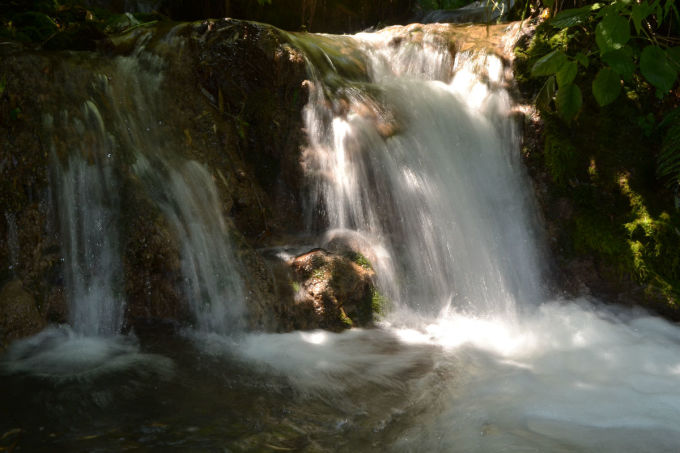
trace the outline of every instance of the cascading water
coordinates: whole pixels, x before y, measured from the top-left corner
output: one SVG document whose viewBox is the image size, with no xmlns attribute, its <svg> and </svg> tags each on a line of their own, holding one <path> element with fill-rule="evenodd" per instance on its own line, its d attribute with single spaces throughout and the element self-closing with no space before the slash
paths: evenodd
<svg viewBox="0 0 680 453">
<path fill-rule="evenodd" d="M 81 118 L 69 118 L 65 111 L 57 127 L 72 128 L 82 139 L 78 148 L 70 151 L 67 162 L 62 166 L 53 147 L 54 179 L 58 188 L 57 195 L 65 267 L 66 285 L 70 307 L 70 318 L 73 329 L 81 334 L 110 336 L 119 333 L 123 322 L 124 299 L 122 295 L 122 267 L 119 249 L 119 189 L 113 166 L 114 143 L 95 104 L 89 100 L 83 105 Z M 47 123 L 52 122 L 52 117 L 47 117 Z M 49 124 L 47 129 L 52 129 L 53 125 Z"/>
<path fill-rule="evenodd" d="M 81 105 L 44 118 L 44 130 L 51 143 L 51 179 L 59 219 L 70 326 L 49 327 L 34 337 L 14 343 L 0 369 L 4 373 L 42 376 L 70 386 L 72 382 L 96 380 L 119 372 L 164 378 L 172 374 L 172 360 L 155 355 L 140 353 L 135 336 L 120 336 L 124 320 L 125 299 L 121 233 L 123 229 L 121 199 L 124 179 L 136 177 L 174 229 L 181 252 L 185 296 L 193 312 L 198 330 L 225 334 L 240 329 L 243 312 L 243 294 L 238 263 L 229 243 L 230 239 L 212 176 L 201 163 L 179 157 L 172 148 L 163 128 L 160 87 L 164 62 L 158 55 L 144 50 L 151 33 L 141 37 L 133 55 L 114 58 L 111 63 L 87 75 L 89 82 L 87 98 Z M 64 73 L 79 72 L 78 61 L 75 68 L 66 66 Z M 81 93 L 68 93 L 78 100 Z"/>
<path fill-rule="evenodd" d="M 154 167 L 143 157 L 139 157 L 134 171 L 145 179 L 154 198 L 170 223 L 174 227 L 182 248 L 182 271 L 185 282 L 185 292 L 195 317 L 199 331 L 227 334 L 241 329 L 244 315 L 244 293 L 242 288 L 241 273 L 229 241 L 229 236 L 216 187 L 208 170 L 196 161 L 186 161 L 175 168 L 163 162 Z"/>
<path fill-rule="evenodd" d="M 399 306 L 432 316 L 450 305 L 471 313 L 508 316 L 514 313 L 516 303 L 540 300 L 540 275 L 534 240 L 535 230 L 529 220 L 529 199 L 521 173 L 517 152 L 518 137 L 510 112 L 510 99 L 504 88 L 504 67 L 499 58 L 492 54 L 468 52 L 453 57 L 440 35 L 423 33 L 413 28 L 396 36 L 388 31 L 340 38 L 334 44 L 328 37 L 326 45 L 344 49 L 364 49 L 363 61 L 342 61 L 320 46 L 307 45 L 310 64 L 315 64 L 314 59 L 327 58 L 333 68 L 325 72 L 312 65 L 311 100 L 304 112 L 311 145 L 305 161 L 317 180 L 312 196 L 312 207 L 323 206 L 330 230 L 353 230 L 364 237 L 363 243 L 378 246 L 379 252 L 363 249 L 375 263 L 382 288 Z M 355 65 L 356 78 L 339 84 L 330 78 L 341 64 Z"/>
<path fill-rule="evenodd" d="M 87 334 L 114 334 L 120 331 L 124 304 L 121 296 L 123 281 L 122 262 L 119 250 L 118 197 L 119 187 L 113 161 L 123 156 L 134 161 L 133 170 L 174 229 L 180 244 L 185 294 L 200 330 L 225 334 L 239 328 L 243 313 L 243 295 L 240 272 L 230 241 L 215 184 L 209 171 L 200 163 L 180 158 L 174 153 L 162 127 L 161 86 L 164 62 L 159 56 L 145 50 L 146 38 L 142 38 L 133 56 L 116 58 L 108 74 L 96 76 L 92 88 L 92 97 L 83 107 L 86 124 L 74 119 L 75 132 L 82 138 L 81 149 L 70 154 L 66 168 L 55 177 L 62 193 L 58 201 L 62 230 L 68 234 L 64 242 L 73 324 L 77 331 Z M 106 121 L 98 109 L 106 109 Z M 173 42 L 179 46 L 183 42 L 178 39 Z"/>
<path fill-rule="evenodd" d="M 549 302 L 541 287 L 541 263 L 532 220 L 532 203 L 518 157 L 518 137 L 511 116 L 502 60 L 488 53 L 464 52 L 451 59 L 448 48 L 437 43 L 437 38 L 412 26 L 350 37 L 293 37 L 293 41 L 305 50 L 312 79 L 310 101 L 304 112 L 311 144 L 305 155 L 306 169 L 315 182 L 310 198 L 310 226 L 328 226 L 330 237 L 343 236 L 373 260 L 381 287 L 396 305 L 380 331 L 358 331 L 342 336 L 323 332 L 290 334 L 283 336 L 253 335 L 241 343 L 239 353 L 251 361 L 285 375 L 301 394 L 319 396 L 345 408 L 333 445 L 336 450 L 445 451 L 675 451 L 680 445 L 680 433 L 675 422 L 680 414 L 680 331 L 666 322 L 639 314 L 599 308 L 584 300 Z M 342 436 L 366 427 L 366 432 L 345 441 Z M 380 399 L 374 385 L 387 395 L 396 392 L 400 397 Z M 373 442 L 371 448 L 361 441 L 362 435 Z"/>
<path fill-rule="evenodd" d="M 543 293 L 539 247 L 534 241 L 533 206 L 520 165 L 504 66 L 498 56 L 476 51 L 450 53 L 449 38 L 456 28 L 408 26 L 352 36 L 293 35 L 290 42 L 304 51 L 310 68 L 310 98 L 304 113 L 310 143 L 303 160 L 312 188 L 308 202 L 308 225 L 327 240 L 342 239 L 366 254 L 375 267 L 381 289 L 393 303 L 389 314 L 374 329 L 352 329 L 341 334 L 319 331 L 280 334 L 202 335 L 199 342 L 172 335 L 155 335 L 142 347 L 173 358 L 138 353 L 139 345 L 52 331 L 14 344 L 0 362 L 0 387 L 9 389 L 0 401 L 0 444 L 25 429 L 22 448 L 40 451 L 149 449 L 263 451 L 432 451 L 475 452 L 516 451 L 677 451 L 680 446 L 680 329 L 666 321 L 626 309 L 604 308 L 586 300 L 549 301 Z M 160 210 L 180 242 L 185 290 L 200 330 L 227 334 L 242 316 L 242 288 L 214 183 L 206 166 L 171 155 L 168 136 L 159 131 L 162 63 L 145 51 L 132 56 L 115 58 L 105 77 L 96 77 L 91 98 L 68 116 L 55 116 L 52 131 L 86 129 L 65 156 L 60 141 L 54 141 L 59 163 L 62 233 L 73 231 L 74 273 L 87 271 L 94 257 L 97 269 L 69 286 L 117 296 L 119 269 L 98 269 L 102 259 L 116 261 L 120 239 L 112 229 L 118 223 L 117 165 L 124 149 L 129 173 Z M 96 320 L 118 319 L 95 313 Z"/>
</svg>

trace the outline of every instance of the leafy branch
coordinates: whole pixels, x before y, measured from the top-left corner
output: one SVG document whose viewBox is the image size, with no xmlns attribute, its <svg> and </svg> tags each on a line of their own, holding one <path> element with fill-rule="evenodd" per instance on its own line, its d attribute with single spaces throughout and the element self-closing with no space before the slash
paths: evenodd
<svg viewBox="0 0 680 453">
<path fill-rule="evenodd" d="M 577 28 L 585 29 L 591 38 L 587 46 L 578 52 L 571 52 L 567 49 L 556 49 L 546 54 L 536 61 L 531 71 L 532 77 L 548 77 L 535 100 L 540 107 L 549 108 L 550 102 L 554 100 L 559 114 L 566 122 L 571 122 L 581 111 L 583 100 L 581 89 L 575 82 L 581 66 L 584 70 L 586 86 L 589 81 L 593 96 L 600 107 L 610 104 L 618 98 L 624 85 L 643 79 L 655 88 L 657 97 L 662 98 L 668 94 L 677 83 L 680 70 L 680 47 L 676 38 L 662 35 L 661 30 L 668 28 L 673 21 L 680 23 L 680 14 L 674 0 L 612 0 L 608 4 L 596 3 L 577 8 L 566 9 L 553 16 L 548 23 L 558 33 Z M 588 80 L 592 71 L 585 71 L 591 64 L 597 71 L 592 80 Z"/>
</svg>

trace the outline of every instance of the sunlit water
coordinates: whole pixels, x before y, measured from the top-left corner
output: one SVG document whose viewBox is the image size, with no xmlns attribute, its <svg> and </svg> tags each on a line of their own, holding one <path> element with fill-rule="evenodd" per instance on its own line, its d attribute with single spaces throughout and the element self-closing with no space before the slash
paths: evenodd
<svg viewBox="0 0 680 453">
<path fill-rule="evenodd" d="M 128 336 L 91 337 L 67 328 L 50 328 L 38 336 L 15 343 L 0 361 L 0 447 L 16 445 L 17 451 L 337 451 L 569 452 L 678 451 L 680 444 L 680 328 L 643 312 L 609 308 L 588 300 L 551 301 L 546 297 L 533 206 L 519 160 L 517 131 L 509 117 L 510 106 L 503 64 L 497 57 L 471 53 L 451 57 L 434 35 L 411 36 L 404 28 L 353 37 L 293 37 L 310 60 L 310 103 L 304 112 L 310 141 L 304 163 L 313 187 L 308 204 L 308 226 L 325 241 L 342 238 L 366 254 L 376 267 L 380 289 L 390 298 L 390 314 L 374 329 L 355 329 L 339 334 L 322 331 L 225 335 L 225 323 L 234 323 L 240 310 L 196 311 L 197 328 L 174 333 L 173 329 L 152 330 Z M 153 152 L 137 160 L 135 170 L 182 241 L 187 297 L 195 287 L 202 295 L 239 294 L 218 279 L 211 294 L 209 278 L 190 278 L 191 270 L 201 273 L 222 265 L 201 249 L 224 234 L 224 219 L 203 211 L 216 204 L 212 186 L 195 189 L 194 180 L 209 180 L 206 168 L 195 162 L 161 162 Z M 207 262 L 193 264 L 194 252 Z M 221 319 L 211 325 L 211 312 Z"/>
</svg>

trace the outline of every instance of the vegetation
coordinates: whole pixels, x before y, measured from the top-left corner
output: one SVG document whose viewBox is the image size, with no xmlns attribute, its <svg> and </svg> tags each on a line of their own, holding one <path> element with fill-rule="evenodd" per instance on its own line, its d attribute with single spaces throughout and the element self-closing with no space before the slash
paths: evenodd
<svg viewBox="0 0 680 453">
<path fill-rule="evenodd" d="M 456 9 L 467 5 L 473 2 L 475 0 L 418 0 L 417 5 L 422 9 L 426 11 L 430 10 L 447 9 Z"/>
<path fill-rule="evenodd" d="M 157 20 L 161 17 L 155 14 L 135 13 L 116 14 L 106 9 L 85 7 L 86 2 L 75 0 L 36 0 L 32 1 L 0 0 L 0 38 L 9 39 L 39 46 L 46 49 L 95 50 L 98 42 L 106 39 L 107 35 L 125 31 L 145 23 Z"/>
<path fill-rule="evenodd" d="M 573 8 L 559 10 L 551 1 L 544 1 L 546 20 L 539 25 L 532 40 L 516 49 L 517 79 L 524 93 L 533 93 L 535 104 L 543 120 L 544 146 L 537 152 L 527 152 L 531 166 L 545 169 L 550 180 L 547 204 L 566 203 L 569 213 L 562 213 L 558 246 L 566 258 L 593 256 L 601 272 L 620 281 L 633 279 L 646 287 L 649 302 L 656 300 L 656 307 L 680 317 L 680 217 L 677 209 L 680 174 L 680 91 L 677 86 L 680 67 L 680 16 L 673 0 L 618 0 L 599 3 L 576 1 Z"/>
<path fill-rule="evenodd" d="M 374 287 L 372 290 L 372 294 L 371 303 L 372 313 L 377 314 L 375 315 L 381 316 L 386 313 L 387 305 L 387 299 L 379 292 L 377 288 Z"/>
<path fill-rule="evenodd" d="M 657 97 L 664 98 L 676 84 L 680 67 L 680 48 L 678 39 L 670 36 L 671 30 L 680 26 L 680 14 L 673 0 L 647 0 L 636 2 L 629 0 L 615 0 L 608 4 L 594 3 L 579 8 L 563 10 L 546 22 L 552 29 L 556 46 L 533 63 L 531 74 L 535 77 L 547 77 L 541 92 L 541 100 L 547 103 L 554 98 L 559 113 L 567 123 L 574 119 L 582 109 L 582 91 L 576 81 L 579 72 L 591 90 L 594 98 L 600 106 L 609 105 L 619 97 L 623 87 L 636 89 L 639 84 L 646 83 L 655 89 Z M 588 71 L 591 64 L 595 67 Z"/>
</svg>

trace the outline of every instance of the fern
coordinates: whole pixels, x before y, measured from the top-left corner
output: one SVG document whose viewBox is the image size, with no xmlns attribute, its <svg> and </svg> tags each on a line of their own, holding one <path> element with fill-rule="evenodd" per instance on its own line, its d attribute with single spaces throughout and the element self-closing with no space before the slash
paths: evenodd
<svg viewBox="0 0 680 453">
<path fill-rule="evenodd" d="M 680 187 L 680 106 L 669 113 L 661 124 L 661 126 L 666 128 L 666 132 L 663 139 L 661 151 L 657 159 L 657 172 L 660 178 L 665 181 L 669 188 L 676 189 Z"/>
</svg>

